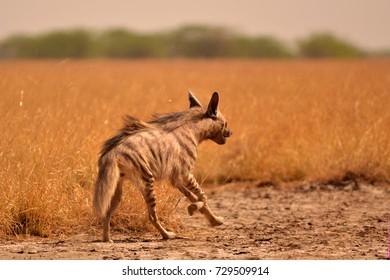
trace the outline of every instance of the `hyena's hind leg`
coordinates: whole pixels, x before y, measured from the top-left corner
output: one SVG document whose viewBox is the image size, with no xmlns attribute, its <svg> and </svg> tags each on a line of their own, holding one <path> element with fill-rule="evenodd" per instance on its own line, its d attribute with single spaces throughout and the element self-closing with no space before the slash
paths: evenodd
<svg viewBox="0 0 390 280">
<path fill-rule="evenodd" d="M 188 207 L 188 211 L 191 216 L 198 209 L 209 221 L 212 226 L 217 226 L 223 224 L 223 218 L 215 215 L 208 206 L 207 202 L 207 198 L 204 192 L 199 185 L 195 179 L 191 173 L 187 178 L 186 186 L 178 187 L 181 192 L 192 202 Z"/>
<path fill-rule="evenodd" d="M 156 202 L 154 188 L 153 182 L 155 180 L 151 179 L 145 183 L 145 187 L 143 192 L 142 193 L 144 198 L 147 205 L 149 220 L 160 233 L 164 239 L 172 239 L 176 237 L 176 234 L 172 232 L 167 231 L 160 223 L 157 216 L 156 209 Z"/>
<path fill-rule="evenodd" d="M 113 242 L 110 237 L 110 221 L 113 213 L 118 206 L 121 200 L 122 192 L 122 187 L 123 181 L 124 180 L 120 179 L 117 184 L 117 186 L 113 197 L 112 197 L 110 205 L 108 210 L 106 214 L 103 219 L 103 241 L 106 242 Z"/>
</svg>

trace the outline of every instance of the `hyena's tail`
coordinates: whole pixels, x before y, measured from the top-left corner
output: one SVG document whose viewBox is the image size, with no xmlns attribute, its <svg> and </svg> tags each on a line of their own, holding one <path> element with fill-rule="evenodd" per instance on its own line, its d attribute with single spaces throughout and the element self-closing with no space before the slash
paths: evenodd
<svg viewBox="0 0 390 280">
<path fill-rule="evenodd" d="M 111 201 L 115 193 L 116 188 L 120 177 L 120 171 L 118 167 L 115 159 L 110 154 L 106 154 L 101 157 L 99 161 L 99 169 L 97 179 L 95 185 L 94 197 L 93 204 L 95 212 L 98 217 L 104 217 L 109 209 Z"/>
</svg>

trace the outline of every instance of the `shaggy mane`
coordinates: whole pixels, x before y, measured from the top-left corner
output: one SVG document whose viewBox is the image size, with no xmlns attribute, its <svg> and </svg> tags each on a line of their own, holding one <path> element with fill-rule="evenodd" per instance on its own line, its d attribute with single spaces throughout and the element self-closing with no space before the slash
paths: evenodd
<svg viewBox="0 0 390 280">
<path fill-rule="evenodd" d="M 142 121 L 134 117 L 126 114 L 123 118 L 124 123 L 118 134 L 111 138 L 106 141 L 103 145 L 101 152 L 101 156 L 107 153 L 117 146 L 124 142 L 126 138 L 135 134 L 141 131 L 155 129 L 161 129 L 168 132 L 172 131 L 183 125 L 190 123 L 195 123 L 203 119 L 205 115 L 204 109 L 200 108 L 190 108 L 190 109 L 180 112 L 160 114 L 156 114 L 152 116 L 152 120 L 148 122 Z"/>
<path fill-rule="evenodd" d="M 172 131 L 183 125 L 190 123 L 195 123 L 203 119 L 205 115 L 204 109 L 200 108 L 193 108 L 180 112 L 169 113 L 161 114 L 156 114 L 152 116 L 152 120 L 148 122 L 148 123 L 159 127 L 164 130 L 168 131 Z"/>
</svg>

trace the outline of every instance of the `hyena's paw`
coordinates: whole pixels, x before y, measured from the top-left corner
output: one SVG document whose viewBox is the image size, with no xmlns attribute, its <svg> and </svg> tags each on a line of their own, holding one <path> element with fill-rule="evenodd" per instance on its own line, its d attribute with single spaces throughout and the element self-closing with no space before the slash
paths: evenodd
<svg viewBox="0 0 390 280">
<path fill-rule="evenodd" d="M 201 209 L 205 206 L 205 203 L 201 201 L 197 201 L 199 202 L 191 203 L 188 207 L 188 212 L 191 217 L 195 212 L 196 210 L 200 210 Z"/>
<path fill-rule="evenodd" d="M 166 231 L 168 232 L 162 233 L 163 239 L 172 239 L 176 238 L 176 234 L 174 232 L 170 232 Z"/>
<path fill-rule="evenodd" d="M 224 218 L 222 217 L 216 217 L 218 216 L 215 217 L 211 220 L 210 221 L 211 226 L 218 226 L 223 224 Z"/>
</svg>

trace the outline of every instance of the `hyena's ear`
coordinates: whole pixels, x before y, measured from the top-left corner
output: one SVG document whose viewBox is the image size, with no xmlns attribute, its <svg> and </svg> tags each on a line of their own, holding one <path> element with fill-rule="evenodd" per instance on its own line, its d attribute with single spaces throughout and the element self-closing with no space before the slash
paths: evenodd
<svg viewBox="0 0 390 280">
<path fill-rule="evenodd" d="M 195 107 L 202 107 L 201 103 L 199 101 L 193 94 L 189 89 L 189 94 L 190 108 Z"/>
<path fill-rule="evenodd" d="M 219 96 L 217 92 L 214 92 L 209 103 L 208 108 L 206 114 L 208 117 L 215 118 L 217 115 L 219 99 Z"/>
</svg>

